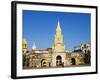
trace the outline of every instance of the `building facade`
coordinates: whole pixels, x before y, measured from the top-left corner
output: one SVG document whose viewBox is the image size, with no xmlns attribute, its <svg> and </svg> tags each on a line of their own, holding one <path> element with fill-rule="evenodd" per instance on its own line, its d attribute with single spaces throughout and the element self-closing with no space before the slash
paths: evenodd
<svg viewBox="0 0 100 80">
<path fill-rule="evenodd" d="M 48 67 L 46 68 L 53 67 L 64 67 L 76 65 L 84 65 L 86 64 L 85 59 L 87 60 L 87 59 L 88 58 L 90 61 L 90 44 L 82 45 L 80 47 L 76 47 L 73 52 L 68 52 L 70 51 L 66 50 L 64 45 L 62 31 L 60 25 L 60 23 L 58 22 L 56 30 L 55 38 L 54 41 L 54 45 L 53 43 L 52 48 L 49 48 L 45 50 L 37 50 L 35 45 L 35 48 L 34 45 L 31 51 L 27 51 L 27 41 L 25 40 L 24 39 L 22 43 L 23 48 L 22 51 L 25 55 L 23 55 L 23 68 L 41 68 L 46 67 L 44 68 Z M 89 54 L 86 59 L 86 57 L 85 54 L 86 54 L 88 50 Z M 89 66 L 90 64 L 90 62 L 88 61 Z"/>
<path fill-rule="evenodd" d="M 74 52 L 80 52 L 80 51 L 84 53 L 88 53 L 91 49 L 90 43 L 84 43 L 78 46 L 75 46 L 74 48 Z"/>
</svg>

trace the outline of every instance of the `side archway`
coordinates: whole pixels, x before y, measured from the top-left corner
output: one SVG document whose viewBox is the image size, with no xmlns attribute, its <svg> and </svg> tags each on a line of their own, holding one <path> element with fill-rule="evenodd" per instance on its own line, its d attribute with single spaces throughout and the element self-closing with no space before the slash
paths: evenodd
<svg viewBox="0 0 100 80">
<path fill-rule="evenodd" d="M 71 61 L 72 65 L 76 65 L 76 61 L 75 58 L 71 58 Z"/>
<path fill-rule="evenodd" d="M 46 59 L 42 59 L 41 62 L 41 67 L 47 67 L 47 60 Z"/>
</svg>

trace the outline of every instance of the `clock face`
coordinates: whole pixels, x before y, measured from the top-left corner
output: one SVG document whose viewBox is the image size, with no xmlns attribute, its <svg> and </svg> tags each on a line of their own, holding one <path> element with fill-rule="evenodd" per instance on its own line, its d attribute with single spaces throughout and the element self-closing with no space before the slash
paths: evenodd
<svg viewBox="0 0 100 80">
<path fill-rule="evenodd" d="M 61 43 L 62 42 L 61 37 L 57 37 L 56 39 L 57 43 Z"/>
<path fill-rule="evenodd" d="M 58 36 L 57 40 L 60 41 L 60 38 Z"/>
</svg>

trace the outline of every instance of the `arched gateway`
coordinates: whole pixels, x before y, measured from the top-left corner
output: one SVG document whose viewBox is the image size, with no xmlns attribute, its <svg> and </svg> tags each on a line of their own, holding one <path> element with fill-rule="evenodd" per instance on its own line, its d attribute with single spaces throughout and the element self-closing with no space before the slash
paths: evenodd
<svg viewBox="0 0 100 80">
<path fill-rule="evenodd" d="M 57 56 L 56 59 L 56 66 L 59 66 L 57 67 L 62 66 L 62 60 L 61 56 Z"/>
</svg>

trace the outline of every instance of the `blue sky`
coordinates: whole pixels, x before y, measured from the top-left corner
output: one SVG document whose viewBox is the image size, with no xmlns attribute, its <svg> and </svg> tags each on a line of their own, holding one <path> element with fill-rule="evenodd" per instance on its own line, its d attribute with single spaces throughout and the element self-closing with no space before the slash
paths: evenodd
<svg viewBox="0 0 100 80">
<path fill-rule="evenodd" d="M 52 46 L 54 42 L 54 36 L 55 34 L 58 21 L 59 20 L 61 26 L 63 38 L 66 49 L 71 50 L 73 50 L 73 47 L 78 45 L 84 42 L 90 42 L 90 28 L 91 24 L 90 26 L 91 15 L 87 13 L 77 13 L 61 12 L 55 12 L 39 11 L 23 10 L 23 17 L 22 15 L 23 21 L 23 38 L 25 38 L 28 42 L 28 50 L 31 50 L 32 48 L 33 43 L 35 42 L 37 49 L 46 49 L 52 47 Z"/>
</svg>

